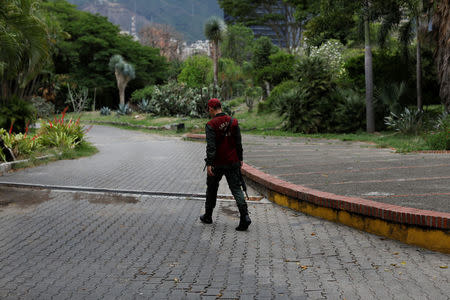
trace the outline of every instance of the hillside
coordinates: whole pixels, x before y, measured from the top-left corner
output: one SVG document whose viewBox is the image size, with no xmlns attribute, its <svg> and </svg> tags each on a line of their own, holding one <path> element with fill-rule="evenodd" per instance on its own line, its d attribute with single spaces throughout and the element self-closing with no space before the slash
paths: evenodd
<svg viewBox="0 0 450 300">
<path fill-rule="evenodd" d="M 185 40 L 191 42 L 200 39 L 205 39 L 203 33 L 203 25 L 207 18 L 213 15 L 224 16 L 216 0 L 108 0 L 67 0 L 71 3 L 78 5 L 80 9 L 94 13 L 98 13 L 108 17 L 110 21 L 118 25 L 124 30 L 129 31 L 131 26 L 131 17 L 136 11 L 137 19 L 137 31 L 146 24 L 152 22 L 172 25 L 178 31 L 184 35 Z"/>
</svg>

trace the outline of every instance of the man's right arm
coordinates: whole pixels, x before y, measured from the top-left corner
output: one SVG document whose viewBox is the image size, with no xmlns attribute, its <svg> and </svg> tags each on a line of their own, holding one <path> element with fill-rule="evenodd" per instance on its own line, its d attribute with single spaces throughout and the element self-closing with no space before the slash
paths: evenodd
<svg viewBox="0 0 450 300">
<path fill-rule="evenodd" d="M 215 132 L 210 125 L 206 125 L 205 129 L 207 146 L 206 147 L 206 165 L 208 166 L 212 166 L 214 162 L 216 155 L 216 139 Z"/>
</svg>

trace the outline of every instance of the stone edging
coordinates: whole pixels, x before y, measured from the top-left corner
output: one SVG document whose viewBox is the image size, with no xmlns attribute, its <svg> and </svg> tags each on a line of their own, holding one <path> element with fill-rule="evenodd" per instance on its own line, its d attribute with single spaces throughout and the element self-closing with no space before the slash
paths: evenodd
<svg viewBox="0 0 450 300">
<path fill-rule="evenodd" d="M 135 128 L 145 129 L 152 130 L 176 130 L 178 124 L 173 124 L 162 126 L 150 126 L 134 124 L 126 122 L 122 122 L 104 121 L 93 121 L 87 120 L 89 121 L 81 121 L 84 123 L 94 124 L 103 125 L 114 125 L 127 126 Z"/>
<path fill-rule="evenodd" d="M 405 207 L 373 201 L 361 198 L 341 196 L 308 188 L 285 181 L 265 173 L 251 166 L 244 163 L 242 171 L 247 180 L 252 184 L 271 201 L 283 206 L 312 215 L 348 225 L 362 230 L 402 241 L 411 244 L 446 253 L 450 253 L 450 213 L 439 212 Z M 205 135 L 198 134 L 194 135 L 188 134 L 185 138 L 197 140 L 205 139 Z"/>
<path fill-rule="evenodd" d="M 25 159 L 27 160 L 21 160 L 3 163 L 0 163 L 0 176 L 8 172 L 12 169 L 13 165 L 20 163 L 25 163 L 30 161 L 30 159 Z M 40 157 L 35 158 L 38 160 L 41 160 L 53 157 L 55 156 L 52 154 L 50 154 Z"/>
</svg>

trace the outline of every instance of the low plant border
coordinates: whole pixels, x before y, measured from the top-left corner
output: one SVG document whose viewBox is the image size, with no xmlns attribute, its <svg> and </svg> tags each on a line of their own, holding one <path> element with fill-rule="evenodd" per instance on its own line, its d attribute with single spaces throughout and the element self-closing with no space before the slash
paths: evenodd
<svg viewBox="0 0 450 300">
<path fill-rule="evenodd" d="M 32 160 L 30 159 L 26 159 L 24 160 L 20 160 L 2 163 L 0 163 L 0 176 L 4 176 L 3 175 L 11 170 L 12 170 L 13 166 L 20 163 L 28 163 Z M 39 156 L 41 157 L 36 157 L 35 160 L 43 160 L 53 158 L 57 156 L 54 154 L 47 154 L 49 155 Z"/>
</svg>

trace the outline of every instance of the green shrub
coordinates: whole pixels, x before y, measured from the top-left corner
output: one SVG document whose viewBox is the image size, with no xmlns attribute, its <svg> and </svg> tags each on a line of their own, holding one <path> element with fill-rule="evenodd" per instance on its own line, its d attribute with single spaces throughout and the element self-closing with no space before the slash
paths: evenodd
<svg viewBox="0 0 450 300">
<path fill-rule="evenodd" d="M 72 118 L 68 121 L 65 120 L 65 115 L 67 108 L 62 112 L 60 119 L 56 118 L 52 121 L 41 122 L 41 127 L 37 135 L 42 146 L 49 147 L 56 147 L 62 149 L 72 149 L 83 142 L 86 131 L 84 129 L 80 124 L 79 119 L 75 121 Z"/>
<path fill-rule="evenodd" d="M 37 114 L 37 118 L 47 118 L 53 114 L 55 113 L 55 107 L 53 103 L 44 99 L 40 97 L 35 97 L 33 98 L 32 98 L 31 102 L 35 109 Z"/>
<path fill-rule="evenodd" d="M 416 134 L 416 135 L 422 131 L 424 127 L 423 124 L 423 112 L 419 110 L 410 110 L 407 107 L 401 114 L 397 115 L 391 112 L 389 116 L 385 118 L 385 122 L 388 127 L 403 134 Z"/>
<path fill-rule="evenodd" d="M 276 109 L 279 113 L 286 121 L 285 128 L 295 132 L 314 133 L 331 131 L 335 126 L 333 112 L 336 106 L 335 99 L 335 94 L 336 84 L 333 80 L 332 72 L 329 69 L 325 60 L 319 57 L 304 57 L 299 61 L 295 67 L 295 77 L 298 82 L 298 86 L 286 93 L 282 94 L 278 102 L 279 104 Z"/>
<path fill-rule="evenodd" d="M 151 99 L 155 90 L 155 86 L 151 85 L 150 86 L 146 86 L 146 87 L 142 89 L 136 90 L 132 93 L 131 100 L 132 103 L 138 103 L 142 101 L 142 99 Z"/>
<path fill-rule="evenodd" d="M 111 115 L 111 112 L 110 108 L 106 107 L 102 107 L 100 111 L 100 115 L 106 116 Z"/>
<path fill-rule="evenodd" d="M 427 144 L 430 149 L 435 150 L 450 150 L 450 129 L 446 130 L 444 130 L 429 134 L 425 139 Z"/>
<path fill-rule="evenodd" d="M 29 102 L 19 98 L 16 95 L 11 98 L 7 100 L 5 104 L 0 107 L 0 128 L 3 128 L 9 130 L 13 123 L 12 132 L 25 132 L 27 124 L 35 121 L 36 111 L 32 104 Z"/>
<path fill-rule="evenodd" d="M 366 125 L 366 120 L 365 116 L 366 112 L 366 108 L 364 96 L 357 92 L 351 89 L 339 89 L 336 93 L 337 106 L 334 114 L 335 116 L 336 126 L 333 131 L 346 133 L 353 132 L 364 129 Z"/>
<path fill-rule="evenodd" d="M 229 107 L 232 108 L 234 108 L 240 105 L 245 102 L 245 97 L 239 97 L 237 98 L 236 98 L 227 102 Z"/>
<path fill-rule="evenodd" d="M 245 97 L 245 102 L 248 108 L 248 112 L 252 112 L 254 103 L 256 101 L 260 98 L 262 97 L 263 92 L 262 88 L 257 86 L 258 87 L 248 87 L 245 91 L 244 93 Z"/>
<path fill-rule="evenodd" d="M 169 82 L 168 84 L 161 86 L 156 86 L 153 96 L 149 101 L 149 108 L 151 113 L 162 116 L 181 116 L 202 117 L 207 115 L 206 110 L 208 100 L 212 98 L 218 98 L 221 93 L 221 89 L 219 87 L 213 88 L 213 85 L 201 88 L 192 88 L 185 85 L 174 82 Z"/>
<path fill-rule="evenodd" d="M 291 80 L 287 81 L 285 81 L 276 86 L 271 92 L 269 97 L 267 98 L 265 102 L 261 102 L 261 106 L 258 106 L 258 110 L 259 112 L 266 111 L 264 112 L 272 111 L 276 108 L 275 107 L 279 105 L 278 103 L 281 96 L 286 93 L 292 90 L 298 86 L 298 82 Z"/>
<path fill-rule="evenodd" d="M 212 61 L 209 57 L 200 55 L 198 55 L 189 57 L 183 64 L 183 67 L 181 72 L 178 77 L 178 81 L 186 84 L 187 86 L 197 88 L 210 84 L 212 81 Z"/>
<path fill-rule="evenodd" d="M 132 113 L 132 111 L 128 104 L 128 103 L 126 104 L 119 104 L 119 107 L 117 111 L 116 110 L 117 115 L 128 115 Z"/>
<path fill-rule="evenodd" d="M 151 111 L 150 101 L 147 99 L 141 99 L 143 100 L 139 103 L 138 104 L 138 108 L 140 112 L 145 113 L 150 113 Z"/>
<path fill-rule="evenodd" d="M 42 146 L 37 136 L 32 137 L 27 134 L 18 133 L 18 134 L 13 133 L 9 134 L 5 129 L 0 128 L 0 136 L 3 140 L 6 146 L 12 150 L 14 155 L 16 158 L 24 154 L 29 154 L 42 148 Z M 4 155 L 2 151 L 0 151 L 0 161 L 6 161 L 6 157 Z"/>
</svg>

